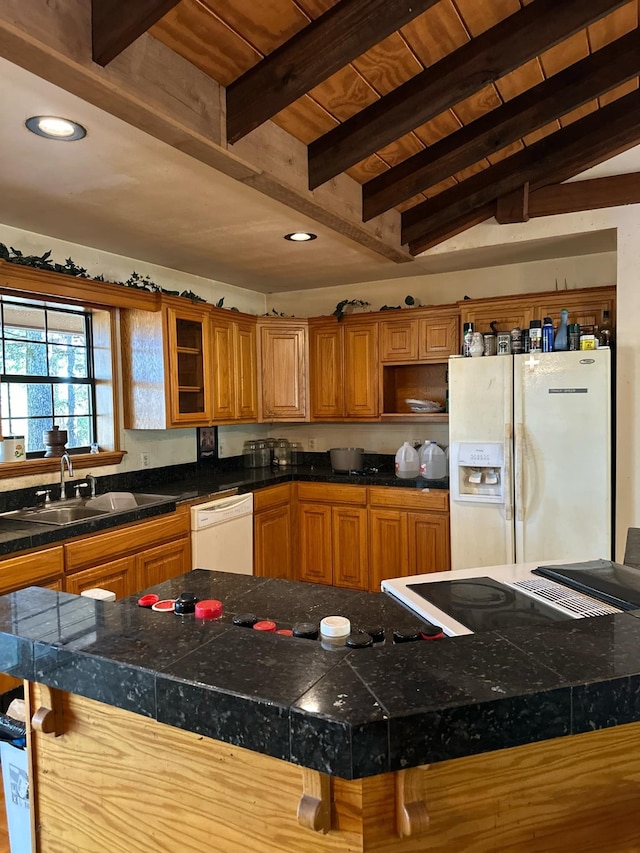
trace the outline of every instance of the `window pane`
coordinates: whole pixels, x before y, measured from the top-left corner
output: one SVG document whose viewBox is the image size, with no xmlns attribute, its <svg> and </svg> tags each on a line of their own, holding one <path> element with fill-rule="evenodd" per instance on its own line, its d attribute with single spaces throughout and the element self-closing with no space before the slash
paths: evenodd
<svg viewBox="0 0 640 853">
<path fill-rule="evenodd" d="M 81 314 L 68 314 L 49 311 L 48 320 L 48 342 L 64 345 L 83 345 L 85 342 L 85 316 Z"/>
<path fill-rule="evenodd" d="M 13 418 L 38 417 L 49 417 L 53 415 L 52 409 L 51 386 L 47 384 L 38 384 L 28 383 L 22 384 L 8 383 L 8 406 L 3 411 L 3 415 Z"/>
<path fill-rule="evenodd" d="M 49 375 L 62 378 L 67 377 L 72 377 L 85 378 L 88 376 L 87 365 L 87 351 L 85 347 L 80 347 L 49 345 L 50 372 Z"/>
<path fill-rule="evenodd" d="M 47 376 L 47 354 L 45 345 L 27 342 L 5 341 L 5 371 L 8 375 Z"/>
<path fill-rule="evenodd" d="M 4 307 L 4 337 L 9 338 L 16 338 L 41 342 L 45 340 L 45 310 L 5 302 Z"/>
<path fill-rule="evenodd" d="M 94 439 L 92 433 L 92 422 L 91 417 L 81 417 L 56 418 L 56 422 L 61 429 L 67 430 L 68 434 L 68 439 L 66 445 L 67 448 L 81 447 L 88 447 Z"/>
<path fill-rule="evenodd" d="M 71 384 L 53 385 L 54 407 L 54 413 L 59 421 L 60 416 L 75 415 L 86 415 L 90 414 L 90 399 L 89 386 L 85 385 Z"/>
</svg>

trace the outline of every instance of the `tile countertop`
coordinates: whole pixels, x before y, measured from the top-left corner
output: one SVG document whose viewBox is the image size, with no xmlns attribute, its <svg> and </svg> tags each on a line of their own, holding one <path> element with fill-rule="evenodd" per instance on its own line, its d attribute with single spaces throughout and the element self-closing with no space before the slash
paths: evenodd
<svg viewBox="0 0 640 853">
<path fill-rule="evenodd" d="M 10 515 L 0 515 L 0 556 L 5 556 L 32 548 L 56 544 L 73 537 L 95 533 L 117 526 L 146 519 L 175 510 L 176 504 L 199 499 L 213 498 L 217 493 L 230 489 L 247 492 L 289 481 L 324 482 L 358 485 L 378 485 L 419 489 L 427 488 L 448 489 L 448 481 L 426 481 L 419 477 L 406 480 L 397 478 L 393 473 L 381 473 L 377 475 L 354 475 L 334 474 L 329 466 L 319 465 L 294 466 L 284 469 L 245 469 L 240 467 L 235 470 L 203 472 L 185 479 L 173 480 L 169 478 L 160 485 L 130 489 L 126 491 L 149 491 L 167 496 L 167 502 L 102 516 L 64 526 L 47 525 L 19 520 Z"/>
<path fill-rule="evenodd" d="M 568 621 L 534 629 L 524 627 L 448 639 L 392 645 L 386 643 L 362 650 L 325 650 L 319 642 L 253 631 L 232 625 L 233 614 L 252 612 L 283 627 L 333 614 L 347 615 L 355 627 L 381 623 L 386 629 L 416 625 L 415 617 L 387 596 L 279 580 L 197 570 L 153 588 L 164 599 L 188 590 L 203 598 L 219 598 L 226 608 L 221 620 L 209 621 L 139 608 L 136 596 L 110 603 L 34 587 L 0 597 L 0 671 L 72 692 L 187 730 L 337 776 L 355 778 L 640 721 L 640 619 L 632 613 Z"/>
</svg>

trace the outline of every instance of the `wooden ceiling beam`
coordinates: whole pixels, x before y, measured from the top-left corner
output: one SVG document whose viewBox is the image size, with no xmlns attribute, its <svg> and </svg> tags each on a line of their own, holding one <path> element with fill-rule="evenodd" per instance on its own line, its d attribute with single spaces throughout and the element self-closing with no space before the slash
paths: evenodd
<svg viewBox="0 0 640 853">
<path fill-rule="evenodd" d="M 93 61 L 104 67 L 131 44 L 177 4 L 179 0 L 115 0 L 91 0 L 92 55 Z"/>
<path fill-rule="evenodd" d="M 633 204 L 640 204 L 640 172 L 616 175 L 588 180 L 545 186 L 530 194 L 528 212 L 530 217 L 538 217 Z"/>
<path fill-rule="evenodd" d="M 628 34 L 483 116 L 369 181 L 363 187 L 363 216 L 364 222 L 491 155 L 507 145 L 636 76 L 640 73 L 640 29 L 636 28 Z"/>
<path fill-rule="evenodd" d="M 521 151 L 432 198 L 405 211 L 402 216 L 402 241 L 412 243 L 419 241 L 485 204 L 496 201 L 499 197 L 515 190 L 528 181 L 532 192 L 550 184 L 562 182 L 640 142 L 640 91 L 635 91 L 592 113 Z"/>
<path fill-rule="evenodd" d="M 309 187 L 313 189 L 426 122 L 533 58 L 626 3 L 626 0 L 563 0 L 535 0 L 408 81 L 313 142 L 309 146 Z"/>
<path fill-rule="evenodd" d="M 353 60 L 434 5 L 437 0 L 341 0 L 227 87 L 227 139 L 232 144 L 272 117 Z"/>
<path fill-rule="evenodd" d="M 497 199 L 495 217 L 499 224 L 518 223 L 528 221 L 530 217 L 529 208 L 529 184 L 528 182 L 510 193 L 504 195 Z"/>
</svg>

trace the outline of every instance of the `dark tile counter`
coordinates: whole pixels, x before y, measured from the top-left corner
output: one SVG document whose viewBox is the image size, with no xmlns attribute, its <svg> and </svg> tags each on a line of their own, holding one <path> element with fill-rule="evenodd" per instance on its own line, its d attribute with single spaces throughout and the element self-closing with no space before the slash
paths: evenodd
<svg viewBox="0 0 640 853">
<path fill-rule="evenodd" d="M 28 549 L 56 544 L 77 536 L 88 535 L 121 525 L 143 520 L 175 510 L 177 503 L 208 499 L 228 490 L 249 492 L 286 482 L 296 481 L 338 483 L 356 485 L 377 485 L 420 489 L 429 488 L 448 489 L 448 481 L 426 481 L 419 477 L 407 480 L 396 478 L 392 471 L 381 470 L 377 475 L 334 474 L 326 463 L 282 468 L 247 469 L 241 467 L 241 457 L 232 467 L 220 469 L 207 466 L 183 466 L 194 470 L 172 473 L 172 469 L 156 469 L 151 472 L 135 472 L 131 475 L 115 475 L 99 480 L 99 494 L 109 491 L 152 491 L 156 494 L 168 496 L 166 502 L 102 516 L 64 526 L 56 526 L 19 520 L 10 515 L 0 515 L 0 556 L 5 556 Z M 6 510 L 10 511 L 32 505 L 34 501 L 30 489 L 14 493 L 6 493 L 1 497 Z"/>
<path fill-rule="evenodd" d="M 0 670 L 94 699 L 190 731 L 344 778 L 355 778 L 600 729 L 640 720 L 640 619 L 631 613 L 556 623 L 547 627 L 519 629 L 401 645 L 382 644 L 363 650 L 325 650 L 319 642 L 260 632 L 232 625 L 233 614 L 251 612 L 285 627 L 335 614 L 349 617 L 354 628 L 378 623 L 387 629 L 416 625 L 416 618 L 388 596 L 285 581 L 198 570 L 153 588 L 163 598 L 174 598 L 183 590 L 225 602 L 224 617 L 211 622 L 138 608 L 137 596 L 110 603 L 33 587 L 0 598 Z"/>
</svg>

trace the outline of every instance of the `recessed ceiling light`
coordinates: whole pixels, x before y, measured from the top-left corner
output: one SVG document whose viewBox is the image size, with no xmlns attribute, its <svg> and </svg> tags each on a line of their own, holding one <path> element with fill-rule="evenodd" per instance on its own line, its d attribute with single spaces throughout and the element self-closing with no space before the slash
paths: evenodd
<svg viewBox="0 0 640 853">
<path fill-rule="evenodd" d="M 317 238 L 317 235 L 309 232 L 304 232 L 300 231 L 284 235 L 284 239 L 291 241 L 298 242 L 304 242 L 313 240 Z"/>
<path fill-rule="evenodd" d="M 26 120 L 25 124 L 28 129 L 35 134 L 48 139 L 67 141 L 74 141 L 82 138 L 86 136 L 86 132 L 85 128 L 75 122 L 55 116 L 32 116 Z"/>
</svg>

